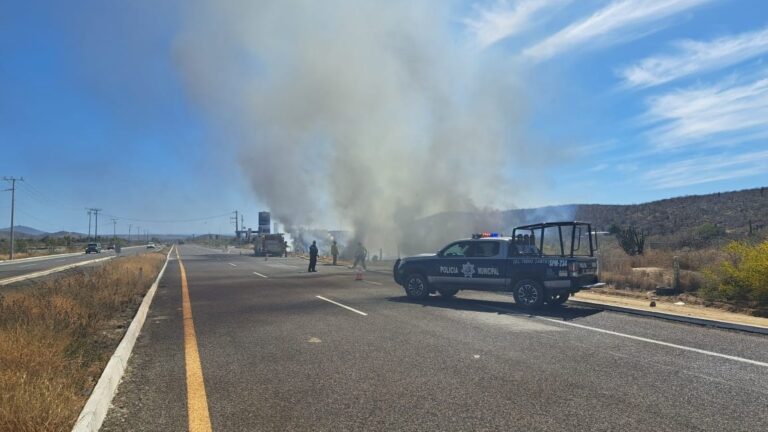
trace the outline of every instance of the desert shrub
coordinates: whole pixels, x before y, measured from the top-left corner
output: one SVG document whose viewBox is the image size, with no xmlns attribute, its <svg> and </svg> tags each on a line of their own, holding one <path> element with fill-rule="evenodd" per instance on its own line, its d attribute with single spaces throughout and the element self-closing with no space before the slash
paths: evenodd
<svg viewBox="0 0 768 432">
<path fill-rule="evenodd" d="M 731 301 L 742 303 L 750 303 L 756 306 L 768 306 L 768 240 L 754 245 L 747 242 L 731 242 L 725 248 L 728 257 L 706 271 L 706 283 L 702 290 L 702 294 L 707 298 L 711 299 Z"/>
<path fill-rule="evenodd" d="M 710 223 L 704 223 L 696 228 L 695 233 L 696 237 L 702 241 L 706 242 L 716 238 L 724 236 L 726 232 L 724 228 L 718 225 Z"/>
</svg>

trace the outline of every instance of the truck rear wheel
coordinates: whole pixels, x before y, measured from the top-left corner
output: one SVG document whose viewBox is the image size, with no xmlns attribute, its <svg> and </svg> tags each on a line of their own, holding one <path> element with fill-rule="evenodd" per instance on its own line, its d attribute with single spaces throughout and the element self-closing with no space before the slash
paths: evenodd
<svg viewBox="0 0 768 432">
<path fill-rule="evenodd" d="M 441 297 L 446 298 L 451 298 L 455 296 L 459 290 L 454 288 L 438 288 L 437 290 Z"/>
<path fill-rule="evenodd" d="M 528 279 L 524 279 L 517 282 L 514 287 L 513 292 L 514 299 L 516 304 L 524 308 L 529 309 L 535 308 L 542 305 L 544 302 L 544 291 L 540 283 L 536 281 Z"/>
<path fill-rule="evenodd" d="M 418 273 L 412 273 L 407 276 L 405 282 L 404 286 L 406 294 L 410 299 L 419 300 L 424 299 L 429 296 L 428 282 L 424 276 Z"/>
<path fill-rule="evenodd" d="M 563 304 L 570 298 L 570 293 L 566 292 L 561 292 L 557 293 L 554 293 L 549 296 L 547 303 L 552 306 L 558 306 Z"/>
</svg>

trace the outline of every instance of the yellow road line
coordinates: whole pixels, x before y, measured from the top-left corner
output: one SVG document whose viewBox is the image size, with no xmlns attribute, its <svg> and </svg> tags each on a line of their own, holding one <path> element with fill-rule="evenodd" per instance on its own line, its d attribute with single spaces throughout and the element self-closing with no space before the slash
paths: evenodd
<svg viewBox="0 0 768 432">
<path fill-rule="evenodd" d="M 181 275 L 184 331 L 184 339 L 186 374 L 187 392 L 187 399 L 189 432 L 208 432 L 212 431 L 204 382 L 193 319 L 185 268 L 182 262 L 178 248 L 176 250 Z"/>
</svg>

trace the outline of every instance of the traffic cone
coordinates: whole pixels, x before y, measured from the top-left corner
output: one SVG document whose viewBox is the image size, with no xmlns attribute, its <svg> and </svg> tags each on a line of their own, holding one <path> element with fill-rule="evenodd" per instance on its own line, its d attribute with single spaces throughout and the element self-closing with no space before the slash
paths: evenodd
<svg viewBox="0 0 768 432">
<path fill-rule="evenodd" d="M 363 279 L 363 271 L 359 269 L 358 268 L 355 278 L 356 281 L 362 281 Z"/>
</svg>

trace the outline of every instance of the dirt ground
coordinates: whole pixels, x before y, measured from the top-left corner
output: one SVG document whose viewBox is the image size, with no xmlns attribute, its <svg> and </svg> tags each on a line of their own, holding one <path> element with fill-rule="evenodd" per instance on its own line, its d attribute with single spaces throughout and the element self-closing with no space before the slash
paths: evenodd
<svg viewBox="0 0 768 432">
<path fill-rule="evenodd" d="M 758 326 L 768 328 L 768 318 L 755 317 L 740 313 L 731 312 L 716 308 L 686 302 L 687 298 L 674 296 L 670 297 L 655 297 L 656 307 L 649 307 L 652 297 L 649 293 L 631 292 L 623 290 L 604 289 L 600 291 L 583 291 L 576 294 L 572 299 L 580 301 L 592 301 L 611 305 L 634 308 L 642 310 L 668 313 L 682 316 L 716 320 L 734 323 Z M 686 304 L 675 304 L 681 302 Z"/>
</svg>

